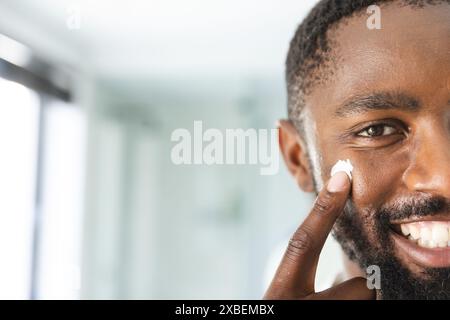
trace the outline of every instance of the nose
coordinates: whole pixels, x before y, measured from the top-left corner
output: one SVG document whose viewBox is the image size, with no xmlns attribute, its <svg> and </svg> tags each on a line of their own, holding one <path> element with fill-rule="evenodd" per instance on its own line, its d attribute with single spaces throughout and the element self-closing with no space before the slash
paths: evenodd
<svg viewBox="0 0 450 320">
<path fill-rule="evenodd" d="M 448 128 L 443 129 L 441 126 L 429 126 L 420 133 L 416 133 L 412 147 L 410 163 L 402 178 L 409 191 L 424 192 L 450 198 L 450 134 Z"/>
</svg>

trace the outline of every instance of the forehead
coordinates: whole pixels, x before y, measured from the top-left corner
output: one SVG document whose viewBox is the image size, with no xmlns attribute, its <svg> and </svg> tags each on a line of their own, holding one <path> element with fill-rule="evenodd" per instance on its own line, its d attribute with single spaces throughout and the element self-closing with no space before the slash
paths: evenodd
<svg viewBox="0 0 450 320">
<path fill-rule="evenodd" d="M 339 25 L 337 29 L 330 31 L 329 36 L 332 40 L 333 66 L 330 66 L 331 74 L 326 81 L 317 85 L 305 99 L 306 104 L 314 114 L 317 110 L 328 112 L 337 107 L 351 96 L 369 94 L 377 91 L 400 91 L 418 98 L 425 104 L 434 104 L 447 102 L 450 97 L 450 6 L 447 2 L 440 5 L 428 6 L 421 8 L 412 8 L 408 6 L 391 5 L 381 6 L 381 30 L 369 30 L 366 24 L 369 14 L 364 13 L 354 17 L 349 18 Z"/>
</svg>

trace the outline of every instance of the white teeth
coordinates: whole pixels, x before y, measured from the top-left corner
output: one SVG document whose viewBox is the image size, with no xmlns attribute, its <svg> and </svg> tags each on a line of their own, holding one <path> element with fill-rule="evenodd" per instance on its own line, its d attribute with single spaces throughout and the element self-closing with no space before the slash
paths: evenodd
<svg viewBox="0 0 450 320">
<path fill-rule="evenodd" d="M 438 243 L 438 247 L 444 248 L 442 247 L 447 247 L 447 243 L 449 242 L 442 241 L 444 242 L 440 242 Z"/>
<path fill-rule="evenodd" d="M 448 235 L 449 233 L 447 227 L 441 224 L 434 224 L 432 227 L 431 233 L 432 235 L 432 240 L 437 243 L 444 242 L 446 243 L 448 240 Z"/>
<path fill-rule="evenodd" d="M 428 241 L 421 239 L 418 240 L 418 245 L 422 247 L 428 247 Z"/>
<path fill-rule="evenodd" d="M 415 240 L 419 239 L 420 237 L 420 229 L 414 224 L 410 224 L 408 227 L 408 228 L 410 232 L 411 237 Z"/>
<path fill-rule="evenodd" d="M 426 227 L 422 227 L 420 230 L 420 238 L 423 240 L 429 242 L 427 241 L 431 240 L 431 232 L 430 228 Z"/>
<path fill-rule="evenodd" d="M 441 221 L 423 221 L 421 222 L 417 222 L 405 224 L 401 224 L 401 233 L 406 237 L 412 241 L 417 242 L 418 246 L 429 248 L 435 248 L 439 247 L 442 248 L 446 247 L 450 247 L 450 223 Z"/>
<path fill-rule="evenodd" d="M 427 243 L 427 247 L 429 248 L 433 248 L 437 247 L 437 244 L 432 240 L 431 240 Z"/>
<path fill-rule="evenodd" d="M 404 236 L 408 236 L 410 233 L 408 225 L 404 224 L 401 225 L 401 230 Z"/>
</svg>

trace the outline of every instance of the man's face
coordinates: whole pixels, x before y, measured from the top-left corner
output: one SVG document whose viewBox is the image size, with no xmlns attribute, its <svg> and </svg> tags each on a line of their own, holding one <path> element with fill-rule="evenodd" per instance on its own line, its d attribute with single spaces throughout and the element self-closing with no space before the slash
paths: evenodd
<svg viewBox="0 0 450 320">
<path fill-rule="evenodd" d="M 450 297 L 450 248 L 432 240 L 441 239 L 443 227 L 449 235 L 450 220 L 450 5 L 443 4 L 419 9 L 390 5 L 381 8 L 381 30 L 369 30 L 366 26 L 367 15 L 360 15 L 350 18 L 331 33 L 334 61 L 331 67 L 332 74 L 325 82 L 318 84 L 306 98 L 306 136 L 315 137 L 306 142 L 319 156 L 311 156 L 312 164 L 321 176 L 314 176 L 318 185 L 328 178 L 331 167 L 338 159 L 350 159 L 354 167 L 352 193 L 345 212 L 337 222 L 334 232 L 347 254 L 362 265 L 377 264 L 381 267 L 382 292 L 384 297 Z M 437 224 L 425 222 L 415 225 L 423 237 L 420 245 L 401 234 L 401 224 L 423 220 L 442 221 Z"/>
</svg>

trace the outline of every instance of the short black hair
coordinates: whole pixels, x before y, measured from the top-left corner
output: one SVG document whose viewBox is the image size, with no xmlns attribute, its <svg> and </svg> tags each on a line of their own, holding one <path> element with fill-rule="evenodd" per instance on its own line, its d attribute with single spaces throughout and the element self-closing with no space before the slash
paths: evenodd
<svg viewBox="0 0 450 320">
<path fill-rule="evenodd" d="M 291 41 L 286 61 L 286 79 L 288 99 L 288 114 L 289 118 L 295 125 L 299 131 L 303 131 L 302 124 L 301 114 L 304 104 L 304 97 L 311 89 L 316 84 L 320 81 L 325 79 L 323 74 L 315 74 L 314 72 L 334 59 L 331 50 L 333 46 L 332 40 L 327 38 L 327 31 L 336 25 L 344 19 L 362 12 L 372 5 L 380 5 L 398 2 L 403 5 L 421 8 L 428 4 L 434 5 L 446 2 L 450 4 L 450 0 L 340 0 L 321 0 L 315 6 L 299 26 L 296 31 L 294 36 Z"/>
</svg>

